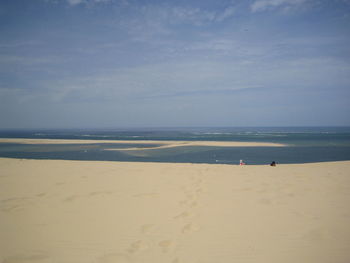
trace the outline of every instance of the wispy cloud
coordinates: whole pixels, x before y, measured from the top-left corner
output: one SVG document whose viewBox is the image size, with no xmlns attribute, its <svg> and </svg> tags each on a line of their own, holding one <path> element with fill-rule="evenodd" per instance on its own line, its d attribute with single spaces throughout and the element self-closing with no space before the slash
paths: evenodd
<svg viewBox="0 0 350 263">
<path fill-rule="evenodd" d="M 216 21 L 221 22 L 228 18 L 232 17 L 235 13 L 236 12 L 236 8 L 232 6 L 228 6 L 230 7 L 225 8 L 223 11 L 216 14 L 215 19 Z"/>
<path fill-rule="evenodd" d="M 232 96 L 246 89 L 256 89 L 276 87 L 280 90 L 287 87 L 302 88 L 307 88 L 316 92 L 322 85 L 330 86 L 335 85 L 346 86 L 350 81 L 350 67 L 348 63 L 325 57 L 326 58 L 302 58 L 276 62 L 245 63 L 245 61 L 229 62 L 217 62 L 199 61 L 166 63 L 111 70 L 106 72 L 84 77 L 72 77 L 41 84 L 46 89 L 47 100 L 58 102 L 75 102 L 90 101 L 101 102 L 105 101 L 113 103 L 134 102 L 140 100 L 153 100 L 156 104 L 162 99 L 176 97 L 187 97 L 216 95 L 221 97 Z M 32 93 L 38 92 L 42 94 L 43 90 L 38 89 Z M 337 79 L 336 84 L 333 79 Z"/>
<path fill-rule="evenodd" d="M 69 3 L 68 4 L 73 6 L 81 4 L 86 4 L 105 3 L 113 1 L 111 0 L 65 0 Z"/>
<path fill-rule="evenodd" d="M 348 88 L 350 83 L 349 42 L 348 26 L 349 22 L 349 0 L 335 0 L 331 3 L 326 0 L 218 0 L 214 1 L 126 0 L 42 0 L 23 6 L 18 0 L 0 2 L 0 9 L 7 10 L 2 18 L 7 26 L 1 28 L 0 55 L 0 110 L 1 128 L 13 123 L 21 123 L 16 118 L 4 113 L 15 112 L 31 125 L 52 124 L 59 118 L 63 122 L 78 123 L 83 118 L 92 126 L 99 125 L 101 118 L 106 117 L 104 124 L 114 121 L 121 125 L 128 125 L 132 120 L 139 125 L 154 121 L 156 125 L 165 125 L 175 120 L 181 125 L 184 118 L 191 124 L 202 118 L 206 124 L 212 125 L 222 115 L 222 125 L 237 115 L 236 121 L 247 120 L 252 116 L 264 123 L 266 113 L 276 112 L 276 104 L 282 105 L 285 112 L 270 124 L 278 125 L 279 121 L 289 120 L 296 108 L 304 106 L 301 100 L 308 100 L 309 115 L 313 116 L 315 107 L 326 113 L 323 108 L 329 101 L 328 94 L 337 94 L 332 98 L 342 97 L 342 109 L 333 101 L 334 111 L 330 106 L 326 109 L 341 114 L 349 110 Z M 312 101 L 320 91 L 324 92 L 317 102 Z M 349 123 L 348 116 L 344 116 L 343 123 Z M 270 95 L 276 99 L 271 103 Z M 157 115 L 159 121 L 153 120 Z"/>
<path fill-rule="evenodd" d="M 213 10 L 197 7 L 174 5 L 168 3 L 157 5 L 152 4 L 136 5 L 129 4 L 125 9 L 119 10 L 115 17 L 106 19 L 103 24 L 108 27 L 123 31 L 128 37 L 128 41 L 133 42 L 140 42 L 147 43 L 152 45 L 160 43 L 167 43 L 169 50 L 181 42 L 184 43 L 190 41 L 198 35 L 209 26 L 216 26 L 229 20 L 235 16 L 237 9 L 233 6 L 227 6 L 224 8 Z M 180 35 L 186 32 L 189 34 L 186 40 Z M 128 13 L 127 17 L 124 13 Z"/>
<path fill-rule="evenodd" d="M 251 11 L 254 12 L 260 12 L 264 11 L 269 10 L 280 8 L 288 8 L 299 5 L 307 1 L 308 0 L 256 0 L 251 6 Z"/>
<path fill-rule="evenodd" d="M 86 2 L 83 0 L 67 0 L 67 2 L 71 5 L 76 5 Z"/>
</svg>

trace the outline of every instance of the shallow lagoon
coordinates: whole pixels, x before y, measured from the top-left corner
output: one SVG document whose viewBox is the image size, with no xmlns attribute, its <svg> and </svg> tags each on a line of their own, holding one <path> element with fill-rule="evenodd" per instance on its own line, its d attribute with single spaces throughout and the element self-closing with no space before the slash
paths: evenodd
<svg viewBox="0 0 350 263">
<path fill-rule="evenodd" d="M 144 148 L 158 146 L 155 144 L 64 144 L 60 145 L 56 144 L 16 144 L 0 143 L 0 157 L 20 158 L 31 159 L 51 159 L 74 160 L 118 161 L 160 162 L 194 163 L 238 164 L 241 158 L 248 164 L 267 164 L 273 161 L 280 163 L 304 163 L 333 161 L 350 160 L 350 147 L 346 146 L 297 146 L 275 147 L 222 147 L 200 146 L 184 146 L 171 148 L 145 149 Z M 140 150 L 126 151 L 122 150 L 131 147 L 140 147 Z"/>
</svg>

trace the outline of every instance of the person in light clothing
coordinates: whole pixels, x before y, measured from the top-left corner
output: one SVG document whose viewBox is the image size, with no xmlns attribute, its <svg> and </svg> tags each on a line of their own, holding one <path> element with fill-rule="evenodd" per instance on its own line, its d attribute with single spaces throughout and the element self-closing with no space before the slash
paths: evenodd
<svg viewBox="0 0 350 263">
<path fill-rule="evenodd" d="M 239 166 L 240 165 L 244 165 L 246 164 L 242 161 L 244 160 L 240 160 Z"/>
</svg>

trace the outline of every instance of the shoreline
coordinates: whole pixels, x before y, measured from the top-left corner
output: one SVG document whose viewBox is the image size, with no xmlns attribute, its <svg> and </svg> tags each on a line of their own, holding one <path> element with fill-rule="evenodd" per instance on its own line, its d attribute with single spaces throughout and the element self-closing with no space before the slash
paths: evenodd
<svg viewBox="0 0 350 263">
<path fill-rule="evenodd" d="M 193 163 L 187 162 L 189 163 L 177 162 L 162 162 L 146 161 L 148 162 L 142 161 L 120 161 L 98 160 L 78 160 L 56 159 L 42 159 L 22 158 L 0 157 L 0 163 L 7 160 L 32 161 L 37 161 L 70 162 L 75 162 L 90 163 L 88 162 L 97 163 L 104 163 L 108 164 L 113 163 L 119 164 L 117 163 L 133 165 L 134 164 L 139 165 L 143 164 L 158 165 L 158 164 L 163 165 L 187 165 L 194 166 L 199 165 L 199 166 L 203 165 L 216 166 L 220 167 L 221 166 L 232 166 L 237 167 L 235 166 L 244 167 L 261 167 L 270 166 L 270 164 L 251 164 L 241 165 L 237 164 L 215 163 Z M 337 164 L 350 164 L 350 160 L 341 160 L 339 161 L 329 161 L 321 162 L 299 163 L 278 163 L 275 167 L 271 167 L 271 170 L 278 166 L 290 166 L 309 165 L 313 165 L 332 164 L 336 165 Z"/>
<path fill-rule="evenodd" d="M 37 161 L 54 161 L 81 162 L 86 163 L 90 162 L 95 163 L 124 163 L 132 165 L 133 164 L 152 164 L 157 165 L 157 164 L 180 165 L 199 165 L 222 166 L 230 166 L 237 167 L 235 166 L 244 167 L 261 167 L 270 166 L 270 163 L 262 164 L 247 164 L 241 165 L 238 163 L 211 163 L 199 162 L 195 163 L 191 162 L 174 162 L 158 161 L 160 162 L 152 161 L 130 161 L 108 160 L 88 160 L 80 159 L 82 160 L 68 159 L 43 159 L 27 158 L 5 157 L 0 157 L 0 161 L 8 159 L 9 160 L 32 161 L 30 160 Z M 276 163 L 276 166 L 290 166 L 297 165 L 330 164 L 345 163 L 350 162 L 350 160 L 341 160 L 337 161 L 330 161 L 318 162 L 296 163 Z M 110 150 L 114 151 L 113 149 Z"/>
</svg>

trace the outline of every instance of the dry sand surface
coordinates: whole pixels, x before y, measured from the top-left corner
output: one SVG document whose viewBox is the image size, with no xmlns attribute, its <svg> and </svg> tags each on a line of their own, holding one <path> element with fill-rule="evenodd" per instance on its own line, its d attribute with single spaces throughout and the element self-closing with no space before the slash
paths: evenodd
<svg viewBox="0 0 350 263">
<path fill-rule="evenodd" d="M 342 162 L 269 166 L 245 166 L 193 164 L 105 162 L 46 160 L 25 160 L 0 158 L 0 263 L 46 262 L 65 263 L 210 263 L 252 262 L 257 263 L 350 263 L 350 161 Z"/>
</svg>

